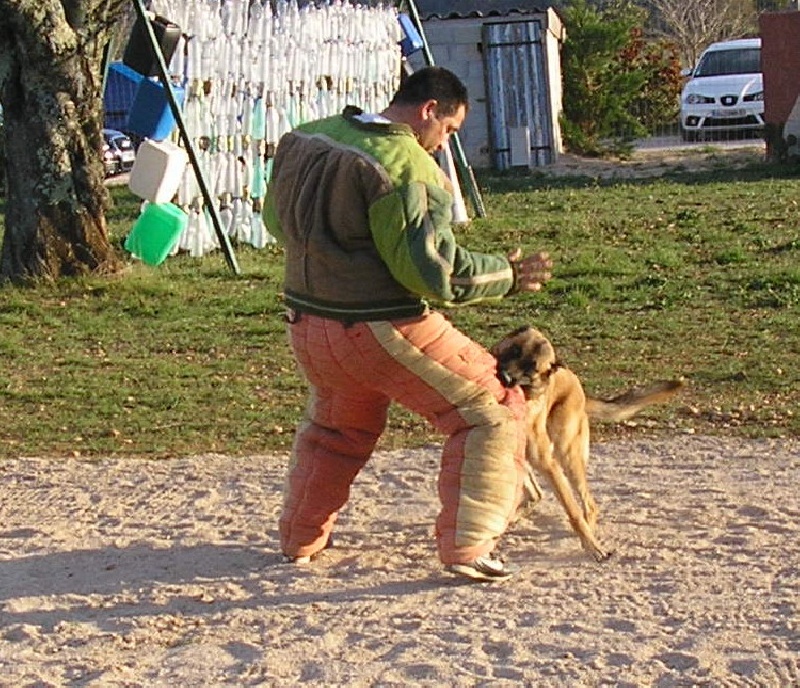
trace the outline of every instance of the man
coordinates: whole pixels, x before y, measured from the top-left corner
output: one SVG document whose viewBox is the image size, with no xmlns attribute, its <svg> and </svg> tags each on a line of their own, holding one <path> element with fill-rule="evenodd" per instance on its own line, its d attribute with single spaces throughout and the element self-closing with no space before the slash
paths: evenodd
<svg viewBox="0 0 800 688">
<path fill-rule="evenodd" d="M 312 389 L 306 415 L 296 433 L 279 526 L 285 560 L 305 564 L 328 545 L 336 515 L 348 499 L 351 483 L 369 458 L 385 426 L 390 401 L 395 401 L 424 416 L 446 436 L 438 484 L 442 508 L 435 525 L 439 558 L 449 571 L 477 580 L 506 580 L 513 569 L 492 553 L 496 542 L 505 530 L 521 496 L 524 455 L 524 401 L 520 389 L 506 389 L 497 381 L 494 357 L 455 328 L 428 303 L 451 304 L 497 299 L 518 291 L 537 291 L 550 276 L 551 260 L 542 252 L 523 259 L 518 248 L 507 257 L 473 252 L 458 245 L 451 228 L 452 189 L 432 156 L 462 124 L 468 109 L 467 89 L 451 71 L 431 66 L 408 76 L 384 112 L 370 116 L 350 106 L 341 115 L 309 123 L 283 136 L 277 149 L 265 207 L 266 225 L 286 249 L 284 291 L 290 340 L 295 356 Z"/>
</svg>

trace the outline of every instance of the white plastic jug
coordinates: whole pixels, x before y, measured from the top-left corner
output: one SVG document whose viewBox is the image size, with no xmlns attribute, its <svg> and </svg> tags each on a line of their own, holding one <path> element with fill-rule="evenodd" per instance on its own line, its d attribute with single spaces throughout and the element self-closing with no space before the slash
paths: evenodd
<svg viewBox="0 0 800 688">
<path fill-rule="evenodd" d="M 176 194 L 188 162 L 188 156 L 185 150 L 169 140 L 157 141 L 147 139 L 139 146 L 134 164 L 129 177 L 129 188 L 135 194 L 144 199 L 157 204 L 169 202 Z"/>
</svg>

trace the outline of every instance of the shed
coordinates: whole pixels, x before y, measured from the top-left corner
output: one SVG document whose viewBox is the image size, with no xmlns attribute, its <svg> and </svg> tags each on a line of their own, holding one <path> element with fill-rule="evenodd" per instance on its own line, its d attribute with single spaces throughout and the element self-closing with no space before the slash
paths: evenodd
<svg viewBox="0 0 800 688">
<path fill-rule="evenodd" d="M 449 68 L 465 82 L 470 94 L 470 113 L 459 135 L 465 154 L 473 166 L 500 169 L 518 166 L 536 167 L 554 163 L 563 149 L 559 118 L 562 108 L 562 82 L 560 52 L 565 33 L 560 17 L 547 1 L 503 0 L 416 0 L 416 5 L 424 33 L 435 64 Z M 415 70 L 425 65 L 424 53 L 416 52 L 407 60 Z"/>
</svg>

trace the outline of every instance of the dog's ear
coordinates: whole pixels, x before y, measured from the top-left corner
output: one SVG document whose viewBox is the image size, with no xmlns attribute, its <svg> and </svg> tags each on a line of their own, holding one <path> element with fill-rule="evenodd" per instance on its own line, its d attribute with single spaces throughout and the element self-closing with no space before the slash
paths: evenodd
<svg viewBox="0 0 800 688">
<path fill-rule="evenodd" d="M 536 342 L 531 351 L 531 356 L 536 368 L 538 374 L 548 375 L 555 364 L 557 360 L 553 346 L 545 337 Z"/>
<path fill-rule="evenodd" d="M 531 329 L 529 325 L 524 325 L 509 333 L 505 337 L 490 348 L 490 353 L 497 358 L 499 358 L 507 354 L 509 349 L 516 344 L 516 338 L 520 335 Z"/>
<path fill-rule="evenodd" d="M 512 342 L 507 336 L 500 341 L 494 344 L 489 350 L 492 355 L 496 358 L 500 358 L 508 349 Z"/>
</svg>

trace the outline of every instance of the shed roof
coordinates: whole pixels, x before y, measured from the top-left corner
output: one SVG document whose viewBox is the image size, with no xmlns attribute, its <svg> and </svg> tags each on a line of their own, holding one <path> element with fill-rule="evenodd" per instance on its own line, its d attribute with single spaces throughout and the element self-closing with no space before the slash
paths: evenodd
<svg viewBox="0 0 800 688">
<path fill-rule="evenodd" d="M 494 17 L 501 17 L 513 14 L 535 14 L 545 12 L 548 8 L 557 3 L 543 0 L 416 0 L 416 5 L 420 18 L 424 21 L 432 18 L 447 19 Z"/>
</svg>

